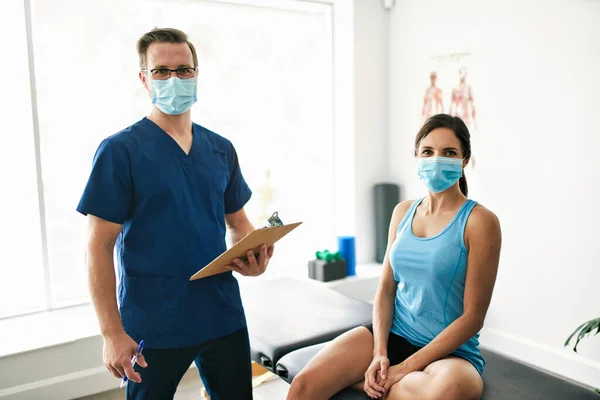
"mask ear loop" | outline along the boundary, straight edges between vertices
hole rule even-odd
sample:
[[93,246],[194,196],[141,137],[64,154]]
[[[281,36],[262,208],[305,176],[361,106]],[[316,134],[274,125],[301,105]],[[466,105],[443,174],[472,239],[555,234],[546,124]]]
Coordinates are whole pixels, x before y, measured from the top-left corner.
[[[462,166],[463,172],[463,176],[465,175],[464,172],[465,167],[466,167],[471,160],[471,156],[467,157],[469,158],[466,157],[462,159]],[[466,161],[466,165],[465,163]]]

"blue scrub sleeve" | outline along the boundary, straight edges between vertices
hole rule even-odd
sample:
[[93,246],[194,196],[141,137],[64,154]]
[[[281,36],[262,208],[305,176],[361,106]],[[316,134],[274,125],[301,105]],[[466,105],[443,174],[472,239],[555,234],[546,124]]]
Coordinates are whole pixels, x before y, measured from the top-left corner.
[[98,148],[94,157],[91,173],[76,211],[85,215],[89,214],[114,223],[123,224],[129,215],[132,205],[132,185],[129,155],[125,146],[109,138],[104,140]]
[[225,213],[230,214],[238,211],[244,207],[251,197],[252,193],[243,176],[240,167],[236,150],[232,144],[229,159],[230,167],[230,178],[224,194],[224,199]]

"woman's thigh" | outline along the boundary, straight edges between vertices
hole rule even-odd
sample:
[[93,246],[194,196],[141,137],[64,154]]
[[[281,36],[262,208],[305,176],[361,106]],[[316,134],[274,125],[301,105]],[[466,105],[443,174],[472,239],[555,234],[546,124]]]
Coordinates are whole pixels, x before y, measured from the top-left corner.
[[363,380],[365,372],[372,360],[374,343],[372,334],[365,327],[358,327],[338,337],[320,351],[304,368],[294,379],[290,388],[288,399],[328,399],[343,389]]
[[410,373],[391,388],[388,399],[393,400],[401,400],[417,398],[431,399],[458,400],[477,400],[481,398],[483,394],[483,382],[481,376],[472,364],[462,358],[454,357],[448,357],[432,363],[422,371]]

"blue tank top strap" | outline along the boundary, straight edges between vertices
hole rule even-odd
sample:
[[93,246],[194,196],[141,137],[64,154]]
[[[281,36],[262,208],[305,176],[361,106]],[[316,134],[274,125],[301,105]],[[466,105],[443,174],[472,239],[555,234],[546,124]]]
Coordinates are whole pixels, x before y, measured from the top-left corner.
[[399,224],[396,230],[397,234],[406,224],[408,220],[412,223],[414,213],[415,213],[416,209],[421,202],[425,198],[423,197],[415,200],[405,214],[403,218]]
[[470,199],[468,199],[458,212],[456,219],[456,225],[460,228],[463,232],[465,227],[468,219],[472,210],[477,204],[477,202]]
[[465,243],[464,238],[466,226],[468,219],[472,211],[478,202],[468,199],[458,212],[455,218],[453,225],[450,229],[453,231],[453,235],[459,242],[463,251],[468,252]]

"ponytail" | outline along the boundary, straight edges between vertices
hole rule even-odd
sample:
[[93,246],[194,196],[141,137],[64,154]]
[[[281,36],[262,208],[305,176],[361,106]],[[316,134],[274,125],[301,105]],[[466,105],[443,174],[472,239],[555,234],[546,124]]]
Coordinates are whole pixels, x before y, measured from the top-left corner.
[[468,187],[466,178],[464,174],[464,169],[462,175],[459,179],[459,187],[464,196],[468,197]]

